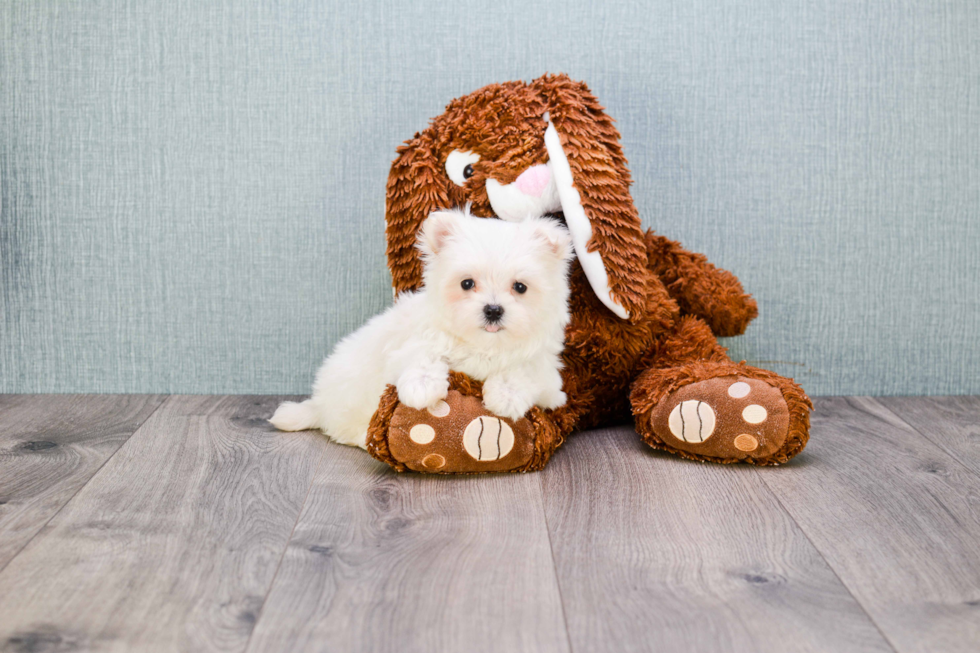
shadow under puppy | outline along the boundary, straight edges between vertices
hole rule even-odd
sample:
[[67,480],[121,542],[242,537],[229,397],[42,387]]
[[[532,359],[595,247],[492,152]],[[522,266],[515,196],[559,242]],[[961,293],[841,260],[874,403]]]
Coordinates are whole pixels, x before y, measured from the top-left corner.
[[484,407],[495,415],[518,420],[533,406],[551,410],[565,404],[560,373],[565,328],[569,321],[567,267],[573,252],[569,234],[557,221],[534,217],[518,223],[476,218],[460,210],[434,211],[423,224],[418,241],[424,267],[422,289],[400,294],[393,306],[338,343],[317,373],[311,398],[300,403],[283,402],[269,421],[280,430],[293,431],[318,428],[339,443],[365,448],[369,423],[388,384],[395,385],[400,403],[419,410],[434,407],[448,395],[450,368],[483,382]]

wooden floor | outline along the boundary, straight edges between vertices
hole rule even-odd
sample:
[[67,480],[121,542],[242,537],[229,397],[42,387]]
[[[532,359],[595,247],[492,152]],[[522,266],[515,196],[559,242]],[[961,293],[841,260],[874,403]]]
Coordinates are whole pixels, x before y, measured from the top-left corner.
[[697,464],[651,451],[626,427],[573,436],[541,474],[439,478],[395,473],[362,451],[335,445],[312,433],[276,434],[265,421],[281,398],[182,396],[0,396],[0,651],[451,651],[834,651],[980,651],[980,397],[817,399],[810,447],[789,465],[775,468]]

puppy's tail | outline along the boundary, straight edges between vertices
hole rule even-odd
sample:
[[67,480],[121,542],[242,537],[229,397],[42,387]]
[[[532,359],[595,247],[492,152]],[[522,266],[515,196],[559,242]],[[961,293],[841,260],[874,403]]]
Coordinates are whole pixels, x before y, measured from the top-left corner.
[[316,428],[319,426],[318,412],[314,406],[312,400],[308,399],[300,403],[292,402],[283,402],[269,421],[278,429],[284,431],[298,431]]

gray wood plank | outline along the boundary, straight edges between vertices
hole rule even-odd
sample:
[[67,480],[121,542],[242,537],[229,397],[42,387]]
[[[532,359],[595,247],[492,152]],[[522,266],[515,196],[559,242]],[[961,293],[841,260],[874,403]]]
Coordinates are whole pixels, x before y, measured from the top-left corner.
[[545,524],[538,480],[534,475],[502,475],[443,477],[394,473],[359,450],[333,445],[317,477],[249,647],[249,652],[358,651],[437,651],[477,653],[483,651],[569,651]]
[[0,395],[0,571],[103,465],[164,400],[162,395]]
[[880,398],[876,400],[894,413],[928,439],[975,472],[980,473],[980,396],[949,396],[947,397],[894,397]]
[[762,469],[698,464],[656,452],[644,445],[630,427],[577,434],[559,451],[541,476],[556,565],[573,651],[892,651],[875,626],[761,480],[763,476],[785,474],[785,468]]
[[871,398],[826,398],[817,400],[810,443],[796,464],[763,478],[896,649],[901,652],[975,652],[980,642],[980,486],[974,474]]
[[243,651],[308,491],[326,442],[314,433],[280,434],[265,422],[278,401],[273,398],[229,397],[170,397],[0,575],[0,650],[199,651]]

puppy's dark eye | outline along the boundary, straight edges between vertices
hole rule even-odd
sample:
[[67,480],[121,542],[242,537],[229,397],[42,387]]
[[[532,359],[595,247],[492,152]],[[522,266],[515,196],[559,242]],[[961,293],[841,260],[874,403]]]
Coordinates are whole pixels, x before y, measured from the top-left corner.
[[527,290],[527,286],[520,282],[514,282],[513,289],[519,294],[524,294]]
[[468,179],[472,177],[475,173],[475,171],[472,164],[467,164],[463,170],[463,175],[464,179]]
[[474,280],[470,279],[464,279],[461,283],[462,289],[467,291],[473,289],[475,285]]

